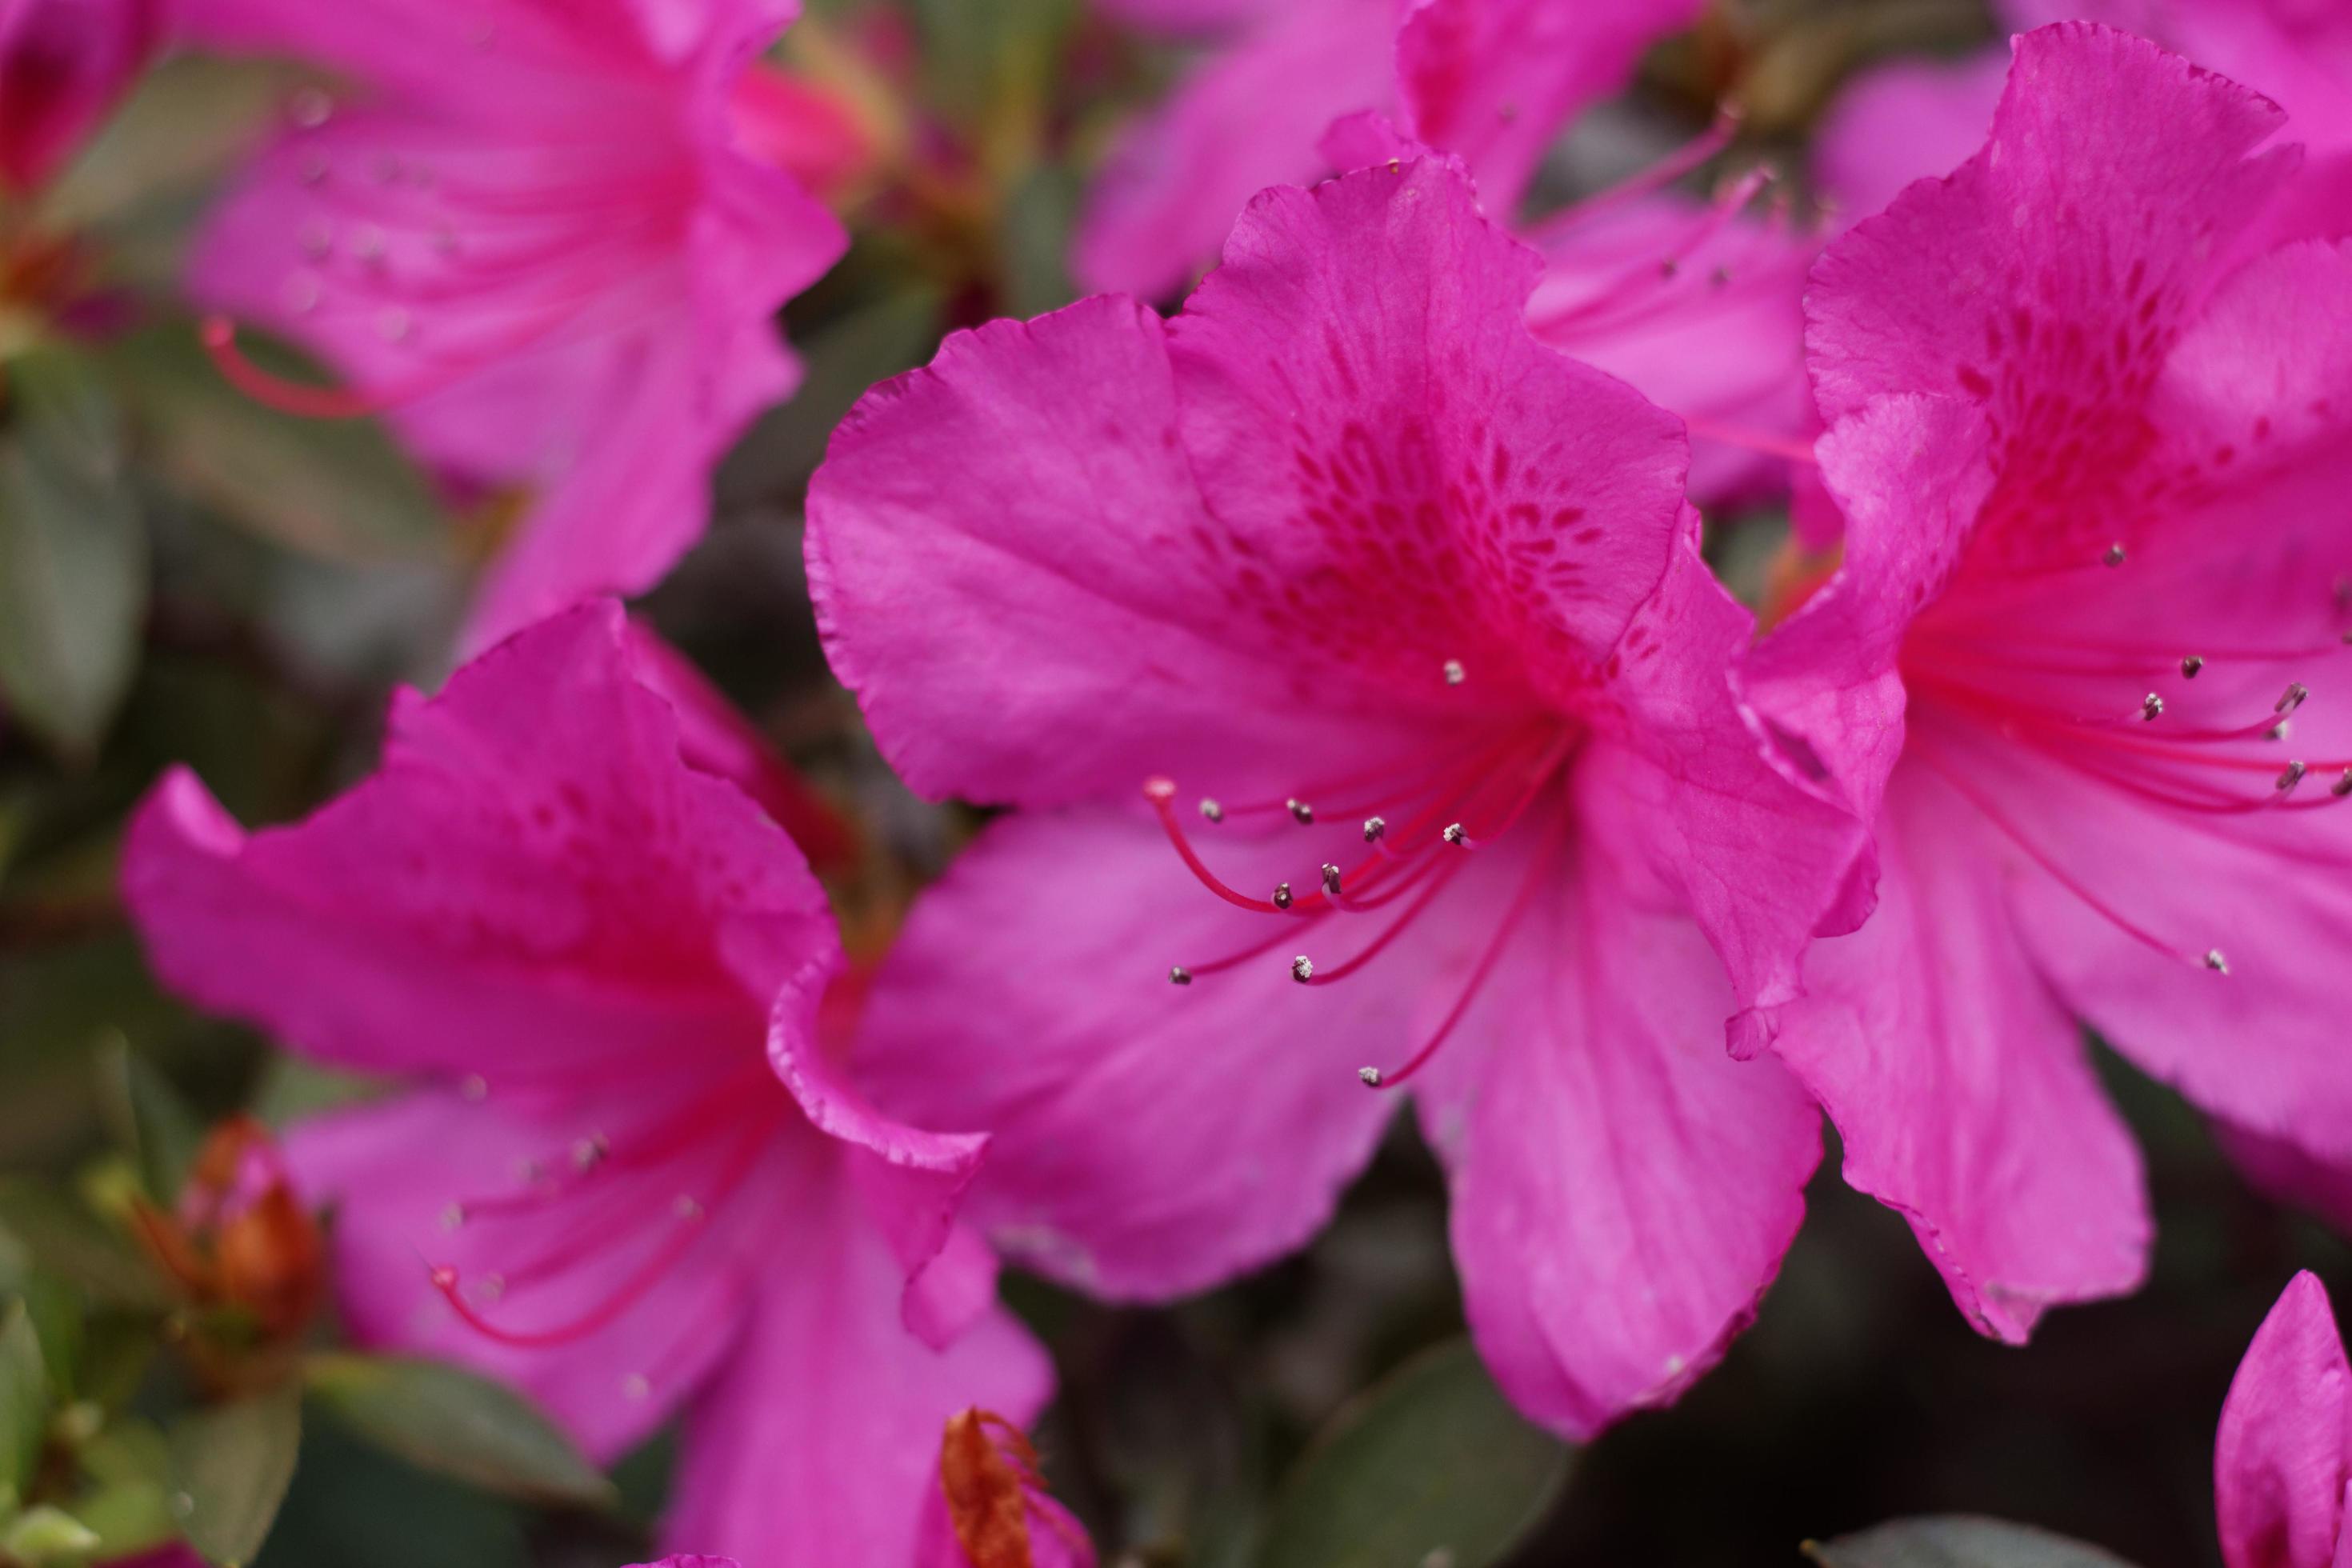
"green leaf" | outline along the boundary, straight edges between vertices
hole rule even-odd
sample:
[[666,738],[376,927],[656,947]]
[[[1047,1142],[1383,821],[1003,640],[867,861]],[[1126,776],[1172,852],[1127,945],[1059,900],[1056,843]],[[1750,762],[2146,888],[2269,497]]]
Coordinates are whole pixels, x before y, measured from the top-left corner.
[[41,1505],[24,1511],[0,1536],[0,1559],[40,1568],[47,1563],[82,1561],[101,1543],[100,1537],[76,1518],[52,1506]]
[[[230,386],[203,352],[191,327],[180,324],[124,341],[116,347],[113,368],[155,447],[157,466],[183,489],[218,512],[224,520],[296,552],[331,561],[360,563],[439,558],[447,541],[444,513],[423,476],[381,428],[371,422],[306,420],[265,407]],[[275,368],[288,362],[261,344],[253,353]]]
[[161,1310],[171,1303],[163,1280],[142,1257],[81,1205],[47,1188],[26,1180],[0,1180],[0,1228],[19,1244],[37,1264],[84,1291],[95,1303],[132,1310]]
[[306,1380],[312,1394],[345,1425],[407,1462],[502,1494],[541,1501],[608,1508],[615,1502],[614,1488],[534,1405],[502,1385],[442,1363],[322,1352],[306,1362]]
[[51,1384],[36,1329],[23,1300],[12,1300],[0,1322],[0,1485],[20,1500],[26,1495],[38,1470],[53,1396]]
[[100,1069],[119,1135],[131,1146],[148,1197],[160,1207],[171,1208],[205,1138],[202,1122],[170,1081],[118,1031],[100,1047]]
[[173,1512],[190,1543],[211,1563],[232,1568],[249,1563],[266,1538],[293,1476],[301,1436],[299,1389],[289,1384],[184,1417],[170,1433]]
[[86,367],[68,354],[47,351],[11,360],[7,373],[8,424],[0,437],[0,692],[16,716],[54,750],[79,761],[92,756],[134,673],[148,592],[148,545],[145,529],[123,465],[119,423],[110,403]]
[[1286,1479],[1276,1499],[1257,1560],[1264,1568],[1420,1568],[1433,1558],[1459,1568],[1481,1568],[1497,1560],[1543,1511],[1567,1474],[1573,1450],[1525,1422],[1496,1390],[1467,1341],[1454,1341],[1417,1356],[1335,1415]]
[[1900,1520],[1824,1543],[1808,1542],[1803,1550],[1822,1568],[2129,1568],[2123,1560],[2103,1550],[2031,1527],[1991,1519],[1965,1516],[1939,1516]]

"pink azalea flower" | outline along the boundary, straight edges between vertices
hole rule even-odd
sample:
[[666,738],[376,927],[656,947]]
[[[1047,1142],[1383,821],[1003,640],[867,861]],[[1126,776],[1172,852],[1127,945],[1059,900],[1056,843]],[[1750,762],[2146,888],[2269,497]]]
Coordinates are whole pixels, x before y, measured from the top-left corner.
[[1588,103],[1621,87],[1644,47],[1691,22],[1699,0],[1122,0],[1118,9],[1170,29],[1241,26],[1181,82],[1166,103],[1126,132],[1090,192],[1073,254],[1073,271],[1086,288],[1157,297],[1177,288],[1215,248],[1249,197],[1266,185],[1308,181],[1327,169],[1317,144],[1336,120],[1366,110],[1391,115],[1408,137],[1463,157],[1493,211],[1512,214],[1545,146]]
[[752,1567],[908,1561],[942,1419],[975,1401],[1026,1417],[1045,1394],[1043,1356],[994,1302],[987,1250],[951,1219],[985,1140],[918,1132],[876,1114],[849,1089],[813,1020],[840,949],[824,895],[788,838],[732,785],[687,766],[673,710],[641,680],[616,605],[588,605],[522,633],[460,670],[439,699],[398,700],[380,772],[304,823],[247,835],[184,771],[168,775],[134,822],[124,889],[160,975],[201,1005],[263,1026],[292,1047],[342,1066],[410,1075],[404,1093],[297,1127],[289,1151],[308,1191],[331,1202],[341,1308],[356,1338],[470,1363],[530,1391],[600,1459],[611,1459],[682,1409],[686,1446],[666,1536],[726,1547]]
[[2225,1568],[2334,1568],[2352,1547],[2346,1527],[2347,1503],[2352,1503],[2352,1375],[2325,1289],[2314,1275],[2303,1271],[2291,1282],[2257,1332],[2231,1384],[2221,1414],[2215,1455],[2217,1512]]
[[[2345,978],[2323,955],[2352,938],[2344,879],[2352,780],[2352,707],[2326,673],[2344,670],[2351,542],[2339,506],[2352,467],[2352,249],[2333,241],[2263,246],[2263,216],[2298,163],[2269,101],[2140,39],[2085,23],[2025,35],[1987,145],[1948,179],[1921,183],[1828,248],[1808,300],[1823,476],[1847,514],[1843,571],[1760,648],[1748,687],[1790,770],[1836,783],[1878,826],[1878,910],[1858,933],[1816,944],[1806,963],[1812,996],[1784,1012],[1778,1048],[1843,1131],[1847,1179],[1907,1216],[1964,1310],[1988,1333],[2021,1340],[2046,1305],[2129,1290],[2144,1270],[2149,1222],[2137,1152],[2084,1058],[2079,1021],[2218,1118],[2322,1162],[2352,1157],[2352,1064],[2341,1047]],[[1821,687],[1821,659],[1846,663],[1840,689]]]
[[24,192],[42,186],[75,153],[142,68],[161,32],[157,0],[0,0],[0,184]]
[[[881,1101],[929,1125],[989,1125],[996,1140],[971,1201],[1000,1245],[1059,1279],[1116,1298],[1167,1297],[1254,1268],[1304,1242],[1371,1152],[1406,1082],[1457,1184],[1453,1229],[1477,1342],[1524,1408],[1570,1432],[1674,1396],[1746,1321],[1797,1224],[1819,1146],[1815,1113],[1776,1065],[1726,1056],[1723,1016],[1793,995],[1795,954],[1837,900],[1856,825],[1764,768],[1731,701],[1725,667],[1750,626],[1697,559],[1681,424],[1618,381],[1537,344],[1522,322],[1541,261],[1481,216],[1464,174],[1433,158],[1260,195],[1234,231],[1223,260],[1173,321],[1117,296],[950,338],[932,365],[873,392],[840,429],[810,495],[809,574],[830,656],[896,766],[919,792],[1013,805],[921,902],[875,984],[858,1068]],[[950,1047],[962,1068],[941,1074],[923,1053]]]
[[297,94],[288,132],[256,161],[199,243],[190,284],[207,305],[291,337],[325,357],[349,385],[333,392],[276,384],[241,359],[221,323],[209,335],[226,367],[257,395],[321,416],[388,411],[417,450],[463,483],[528,490],[529,512],[489,571],[467,630],[473,648],[589,595],[648,588],[697,538],[708,520],[709,470],[751,417],[793,389],[798,368],[774,336],[772,312],[829,267],[845,243],[838,225],[790,178],[740,152],[730,107],[751,58],[792,19],[793,0],[446,0],[423,6],[391,0],[190,0],[193,39],[218,50],[287,55],[348,76],[348,92]]

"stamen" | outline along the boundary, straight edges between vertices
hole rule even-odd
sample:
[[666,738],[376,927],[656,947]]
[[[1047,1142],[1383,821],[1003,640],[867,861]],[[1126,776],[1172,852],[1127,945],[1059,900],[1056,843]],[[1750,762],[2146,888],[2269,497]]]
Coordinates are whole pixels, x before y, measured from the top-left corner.
[[2290,682],[2274,706],[2274,712],[2283,715],[2292,714],[2309,696],[2309,689],[2300,682]]
[[1298,984],[1305,984],[1311,981],[1314,973],[1314,964],[1308,956],[1302,954],[1293,958],[1290,967],[1292,976]]
[[2184,679],[2194,679],[2204,667],[2206,661],[2202,657],[2193,655],[2184,658],[2180,662],[2180,670]]
[[1366,819],[1363,829],[1363,836],[1366,843],[1378,843],[1385,837],[1387,826],[1386,822],[1382,817],[1376,816]]
[[1339,897],[1342,891],[1341,870],[1336,864],[1326,863],[1320,868],[1322,883],[1325,892],[1335,899]]
[[1277,884],[1271,901],[1276,910],[1287,910],[1291,909],[1294,901],[1290,885],[1287,881]]
[[2120,567],[2127,558],[2125,545],[2118,542],[2110,545],[2103,556],[2104,563],[2110,567]]
[[1171,984],[1181,986],[1191,985],[1193,977],[1192,972],[1182,965],[1174,965],[1170,968],[1169,977]]
[[2303,779],[2306,771],[2305,764],[2300,761],[2290,761],[2276,781],[2275,787],[2280,795],[2284,796],[2292,793]]
[[1461,660],[1449,658],[1443,664],[1443,674],[1446,685],[1459,687],[1466,679],[1466,671]]
[[1459,846],[1465,842],[1466,835],[1462,823],[1456,822],[1448,826],[1443,832],[1444,840],[1449,845]]
[[1571,814],[1564,811],[1555,816],[1540,847],[1531,855],[1520,886],[1451,1010],[1432,1037],[1394,1073],[1370,1068],[1360,1070],[1360,1077],[1370,1088],[1392,1088],[1410,1080],[1438,1052],[1466,1013],[1504,952],[1537,891],[1546,883],[1553,857],[1565,842]]
[[2141,708],[2141,715],[2144,721],[2152,721],[2163,713],[2165,707],[2163,700],[2160,695],[2151,692],[2145,697]]
[[1314,813],[1312,807],[1305,802],[1292,797],[1285,802],[1286,811],[1300,826],[1311,826],[1314,821]]
[[1221,805],[1214,798],[1203,797],[1199,804],[1200,815],[1211,824],[1221,824],[1224,818],[1224,813]]
[[2339,777],[2330,788],[2331,795],[2338,798],[2352,796],[2352,767],[2347,767]]
[[2222,952],[2218,947],[2208,951],[2204,956],[2203,963],[2208,969],[2227,975],[2230,972],[2228,963]]

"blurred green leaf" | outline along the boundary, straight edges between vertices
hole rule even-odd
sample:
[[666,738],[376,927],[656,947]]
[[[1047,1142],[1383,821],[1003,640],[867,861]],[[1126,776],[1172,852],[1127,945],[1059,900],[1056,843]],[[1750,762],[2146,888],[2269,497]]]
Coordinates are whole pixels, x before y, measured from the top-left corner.
[[504,1495],[605,1509],[615,1502],[614,1488],[544,1415],[521,1396],[501,1385],[445,1363],[328,1352],[306,1362],[306,1380],[312,1395],[350,1427],[408,1462]]
[[97,1303],[153,1311],[170,1305],[163,1283],[139,1253],[87,1209],[66,1195],[24,1180],[0,1181],[0,1226],[38,1265],[86,1292]]
[[0,1485],[19,1500],[27,1494],[39,1466],[52,1399],[52,1388],[36,1329],[24,1300],[11,1301],[0,1324]]
[[1963,1516],[1941,1516],[1900,1520],[1824,1543],[1806,1543],[1806,1554],[1824,1568],[2128,1568],[2123,1560],[2100,1549],[2027,1526],[1990,1519]]
[[34,1269],[19,1283],[23,1300],[41,1352],[54,1401],[75,1398],[79,1386],[79,1371],[84,1340],[83,1304],[78,1293],[50,1274]]
[[12,360],[7,368],[8,422],[0,437],[0,689],[13,714],[51,747],[78,761],[89,759],[128,689],[136,662],[148,592],[148,539],[123,466],[119,421],[103,390],[78,358],[46,351]]
[[190,1543],[211,1563],[232,1568],[249,1563],[266,1538],[294,1473],[300,1439],[300,1391],[291,1384],[183,1417],[171,1432],[173,1508]]
[[[232,388],[205,354],[191,327],[181,323],[124,340],[114,348],[111,366],[154,446],[156,463],[173,480],[229,521],[290,550],[337,562],[437,557],[446,542],[444,513],[423,476],[374,422],[306,420],[266,407]],[[286,360],[256,344],[253,354],[274,367]]]
[[205,1136],[201,1120],[161,1071],[116,1031],[101,1045],[100,1066],[119,1136],[130,1144],[149,1197],[161,1207],[171,1207]]
[[[417,1469],[320,1419],[306,1429],[300,1471],[256,1568],[530,1568],[523,1508]],[[619,1550],[562,1559],[599,1564],[626,1562],[647,1554]]]
[[0,1558],[40,1568],[50,1563],[81,1562],[101,1543],[99,1536],[76,1518],[53,1506],[42,1505],[25,1511],[0,1536]]
[[1277,1496],[1257,1560],[1264,1568],[1422,1568],[1433,1558],[1459,1568],[1482,1568],[1498,1559],[1541,1513],[1565,1477],[1574,1451],[1529,1425],[1503,1399],[1467,1342],[1457,1340],[1422,1353],[1339,1412],[1286,1479]]
[[1023,318],[1043,314],[1072,302],[1078,296],[1066,261],[1082,187],[1076,174],[1065,166],[1040,163],[1012,188],[999,216],[997,241],[1003,269],[1000,306],[1004,314]]
[[64,232],[125,216],[131,210],[189,188],[200,186],[253,142],[300,77],[284,65],[184,56],[164,61],[143,76],[130,99],[110,116],[78,158],[42,195],[43,223],[55,232]]
[[75,1515],[101,1539],[100,1554],[104,1559],[128,1555],[148,1548],[177,1533],[168,1508],[171,1458],[169,1444],[161,1430],[151,1423],[132,1417],[113,1419],[79,1450],[78,1457],[90,1487],[74,1501]]

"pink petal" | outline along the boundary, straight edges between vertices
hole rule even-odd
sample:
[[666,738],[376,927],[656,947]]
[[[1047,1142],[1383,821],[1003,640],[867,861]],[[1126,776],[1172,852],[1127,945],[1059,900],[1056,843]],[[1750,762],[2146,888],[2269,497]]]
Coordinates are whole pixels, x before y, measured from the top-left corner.
[[878,1112],[845,1077],[832,1054],[819,1047],[815,1028],[822,975],[811,975],[812,985],[788,986],[778,996],[769,1029],[769,1057],[779,1077],[814,1128],[843,1144],[849,1170],[871,1219],[887,1239],[909,1284],[904,1307],[907,1327],[940,1349],[995,1304],[995,1273],[985,1250],[965,1243],[950,1248],[957,1211],[987,1149],[986,1135],[929,1133]]
[[[592,1130],[620,1142],[657,1116],[615,1094],[583,1105],[509,1111],[497,1100],[473,1104],[448,1091],[427,1091],[301,1123],[288,1135],[287,1152],[304,1194],[329,1207],[338,1305],[355,1341],[367,1346],[450,1360],[512,1384],[535,1398],[599,1461],[613,1460],[667,1420],[729,1356],[753,1297],[756,1268],[721,1248],[697,1248],[610,1321],[560,1346],[507,1346],[459,1321],[427,1277],[434,1267],[457,1268],[461,1289],[476,1294],[557,1248],[580,1251],[582,1236],[614,1224],[610,1208],[591,1194],[498,1224],[488,1211],[451,1226],[451,1215],[527,1189],[517,1172],[530,1162],[562,1172],[577,1140]],[[478,1308],[501,1325],[527,1331],[577,1322],[625,1292],[660,1239],[620,1230],[546,1286],[516,1288]],[[790,1213],[788,1195],[822,1155],[818,1142],[797,1131],[749,1184],[748,1196],[764,1212]]]
[[1777,1063],[1732,1061],[1721,1049],[1720,1019],[1734,1005],[1708,944],[1685,920],[1642,909],[1590,831],[1574,877],[1536,909],[1486,1014],[1495,1042],[1470,1106],[1455,1176],[1451,1224],[1473,1337],[1506,1391],[1528,1415],[1568,1436],[1584,1437],[1633,1409],[1669,1404],[1714,1362],[1751,1317],[1803,1215],[1802,1187],[1821,1154],[1816,1114]]
[[655,1563],[636,1565],[636,1568],[740,1568],[734,1559],[696,1553],[667,1556]]
[[2306,0],[2005,0],[2000,8],[2013,27],[2027,28],[2069,17],[2091,18],[2148,37],[2205,67],[2260,91],[2289,111],[2291,137],[2318,151],[2337,151],[2352,143],[2352,18],[2336,5]]
[[1461,156],[1475,176],[1482,198],[1497,214],[1511,214],[1546,149],[1566,123],[1589,104],[1624,87],[1641,53],[1658,39],[1689,26],[1703,7],[1700,0],[1416,0],[1396,34],[1396,67],[1406,124],[1422,141]]
[[1886,397],[1835,427],[1818,445],[1822,479],[1844,514],[1844,553],[1839,573],[1765,639],[1742,668],[1742,689],[1765,726],[1772,754],[1792,780],[1831,792],[1864,822],[1875,820],[1880,795],[1903,747],[1905,695],[1895,661],[1915,614],[1942,597],[1992,484],[1983,414],[1959,398]]
[[[1168,968],[1240,952],[1279,931],[1220,902],[1192,880],[1155,826],[1107,809],[1009,817],[991,826],[922,899],[876,981],[854,1061],[877,1102],[925,1126],[991,1128],[991,1153],[970,1194],[969,1215],[1010,1258],[1076,1286],[1116,1298],[1164,1297],[1206,1286],[1297,1247],[1327,1218],[1339,1190],[1368,1157],[1394,1105],[1355,1080],[1360,1066],[1394,1058],[1411,1042],[1402,1004],[1439,962],[1408,942],[1331,990],[1296,984],[1287,969],[1296,948],[1282,944],[1235,970],[1171,986]],[[1221,865],[1269,886],[1297,857],[1280,841],[1213,845]]]
[[689,765],[733,783],[759,804],[800,847],[813,868],[821,872],[843,868],[855,853],[854,833],[845,817],[778,755],[768,741],[688,658],[662,640],[643,619],[633,617],[627,626],[637,679],[670,703],[678,719],[681,753]]
[[1801,442],[1814,427],[1811,392],[1803,372],[1801,294],[1819,241],[1781,223],[1742,216],[1720,223],[1709,208],[1678,196],[1664,195],[1622,203],[1587,215],[1572,208],[1528,237],[1546,257],[1547,271],[1529,306],[1529,327],[1539,341],[1630,382],[1649,398],[1691,421],[1696,431],[1690,491],[1702,505],[1732,500],[1786,472],[1786,462],[1709,437],[1707,426],[1718,425]]
[[462,669],[441,698],[400,706],[380,773],[299,826],[244,835],[184,772],[169,775],[133,823],[123,887],[159,974],[200,1005],[259,1023],[310,1054],[358,1066],[461,1073],[666,1056],[682,1062],[755,1050],[768,998],[783,980],[838,951],[823,894],[789,840],[732,787],[683,766],[672,711],[630,673],[617,606],[588,606],[531,629]]
[[1422,658],[1441,648],[1491,682],[1508,671],[1545,695],[1583,686],[1656,584],[1676,535],[1688,448],[1675,420],[1621,383],[1539,346],[1522,323],[1540,260],[1480,215],[1470,184],[1444,160],[1365,169],[1308,191],[1283,187],[1263,194],[1234,231],[1223,259],[1170,329],[1185,445],[1211,511],[1255,548],[1231,570],[1262,569],[1305,599],[1260,591],[1245,609],[1318,648],[1339,679],[1386,677],[1390,704],[1444,695]]
[[948,339],[934,364],[870,393],[838,431],[809,495],[808,574],[829,656],[898,771],[920,793],[1032,805],[1131,794],[1151,776],[1181,765],[1192,787],[1278,797],[1284,784],[1265,774],[1270,754],[1321,754],[1338,773],[1370,747],[1393,753],[1405,741],[1321,700],[1307,671],[1285,668],[1286,650],[1234,624],[1227,599],[1234,566],[1200,498],[1177,429],[1177,399],[1160,318],[1130,300],[1091,300],[1029,323],[999,322]]
[[1872,69],[1847,85],[1829,110],[1814,137],[1813,167],[1816,180],[1846,221],[1863,220],[1885,209],[1898,194],[1916,180],[1949,174],[1983,147],[2011,67],[2008,50],[1990,49],[1957,61],[1906,60]]
[[2352,1458],[2352,1409],[2347,1409],[2347,1364],[2326,1291],[2315,1276],[2298,1273],[2262,1325],[2238,1370],[2222,1409],[2215,1452],[2216,1503],[2224,1560],[2229,1568],[2327,1568],[2336,1561],[2345,1515],[2345,1492]]
[[1577,770],[1576,798],[1582,821],[1611,824],[1628,875],[1638,867],[1644,898],[1688,910],[1713,943],[1729,973],[1738,1010],[1731,1039],[1742,1052],[1757,1049],[1769,1030],[1769,1009],[1799,994],[1799,960],[1811,936],[1838,912],[1868,834],[1851,805],[1775,765],[1735,690],[1730,667],[1749,646],[1753,620],[1712,575],[1697,553],[1696,512],[1692,512],[1657,593],[1642,605],[1609,663],[1618,674],[1611,744],[1592,745]]
[[1208,259],[1251,197],[1267,185],[1310,179],[1321,170],[1316,142],[1333,120],[1352,110],[1387,106],[1393,99],[1391,24],[1397,0],[1295,0],[1196,68],[1164,103],[1123,132],[1087,195],[1072,254],[1073,271],[1086,289],[1154,297],[1171,292]]
[[1987,1334],[2021,1343],[2046,1306],[2126,1293],[2143,1279],[2151,1228],[2137,1152],[2089,1069],[2072,1014],[2037,976],[2006,906],[2005,845],[1935,775],[1916,765],[1898,772],[1880,828],[1882,870],[1877,910],[1858,933],[1815,944],[1808,962],[1809,998],[1784,1011],[1776,1048],[1841,1130],[1846,1182],[1906,1215],[1963,1311]]
[[944,1352],[903,1330],[897,1309],[905,1277],[892,1250],[866,1219],[865,1205],[845,1172],[813,1181],[797,1198],[802,1219],[789,1244],[790,1270],[759,1301],[728,1373],[689,1416],[673,1497],[659,1534],[666,1542],[715,1545],[752,1564],[895,1564],[913,1562],[926,1489],[936,1489],[940,1433],[950,1414],[976,1405],[1025,1425],[1051,1392],[1051,1369],[1041,1349],[1008,1314],[992,1311]]
[[[2139,371],[2194,308],[2214,252],[2257,216],[2291,173],[2293,154],[2247,155],[2279,128],[2281,115],[2260,97],[2128,36],[2071,22],[2022,37],[1989,145],[1948,179],[1915,186],[1827,250],[1807,299],[1811,363],[1822,414],[1833,424],[1877,395],[1903,392],[1988,398],[2012,434],[2028,429],[2020,397],[2065,397],[2085,409],[2076,484],[2097,485],[2121,466],[2108,449],[2129,439],[2113,384],[2098,378]],[[2120,370],[2104,356],[2119,334],[2130,346]],[[2020,210],[2048,216],[2021,225]]]

